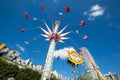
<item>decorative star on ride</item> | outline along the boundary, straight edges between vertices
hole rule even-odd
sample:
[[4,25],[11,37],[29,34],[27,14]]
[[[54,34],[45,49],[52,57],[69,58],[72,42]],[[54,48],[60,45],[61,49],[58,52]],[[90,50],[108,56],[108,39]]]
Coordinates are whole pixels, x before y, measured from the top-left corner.
[[64,40],[69,39],[68,37],[63,37],[70,33],[72,32],[61,33],[69,26],[67,24],[63,29],[58,32],[57,29],[58,29],[60,25],[60,21],[56,21],[55,24],[55,28],[53,24],[52,26],[52,31],[44,20],[44,23],[48,31],[47,31],[41,27],[39,28],[46,34],[41,34],[41,36],[45,37],[47,41],[52,41],[50,40],[55,39],[55,42],[60,42],[64,43],[63,39]]

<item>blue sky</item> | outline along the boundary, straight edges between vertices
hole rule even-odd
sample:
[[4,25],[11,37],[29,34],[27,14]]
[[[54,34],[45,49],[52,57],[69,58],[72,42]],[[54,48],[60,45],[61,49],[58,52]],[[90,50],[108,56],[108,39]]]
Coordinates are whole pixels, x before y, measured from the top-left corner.
[[[43,24],[42,20],[44,20],[47,22],[50,27],[52,22],[53,21],[62,19],[60,27],[61,30],[66,24],[71,24],[65,31],[65,32],[69,31],[73,31],[72,33],[67,36],[72,39],[70,40],[66,40],[64,44],[62,43],[57,43],[56,48],[56,50],[61,49],[65,47],[71,46],[74,47],[78,52],[78,48],[83,46],[88,48],[89,52],[90,51],[99,67],[103,74],[105,74],[109,72],[116,72],[120,74],[120,61],[119,63],[120,57],[120,10],[119,5],[120,1],[118,0],[1,0],[0,3],[0,43],[5,43],[9,47],[20,52],[20,57],[24,59],[28,59],[29,58],[33,63],[37,65],[38,64],[44,65],[44,64],[48,49],[50,43],[45,41],[43,37],[39,36],[39,34],[43,33],[41,30],[36,27],[42,27],[42,28],[46,29],[44,24]],[[56,70],[64,75],[68,77],[70,76],[73,77],[72,72],[70,65],[68,65],[66,60],[62,60],[62,59],[58,60],[54,57],[53,70]],[[70,12],[66,14],[64,12],[64,7],[66,6],[70,6]],[[86,24],[84,27],[79,26],[80,19],[81,20],[85,20]],[[24,16],[25,11],[29,13],[30,19],[26,20]],[[44,4],[45,9],[42,12],[40,9],[40,3]],[[26,29],[27,30],[23,33],[19,31],[20,26]],[[83,34],[88,36],[88,40],[84,41],[82,38]],[[30,43],[29,45],[25,45],[23,41],[29,41]],[[80,64],[78,70],[83,71],[83,69],[81,65]],[[61,17],[58,13],[60,12],[64,13]],[[38,49],[40,51],[37,53],[33,52]],[[37,19],[35,22],[33,19],[35,16]],[[38,38],[34,41],[33,38]],[[76,33],[76,29],[78,32],[80,33]]]

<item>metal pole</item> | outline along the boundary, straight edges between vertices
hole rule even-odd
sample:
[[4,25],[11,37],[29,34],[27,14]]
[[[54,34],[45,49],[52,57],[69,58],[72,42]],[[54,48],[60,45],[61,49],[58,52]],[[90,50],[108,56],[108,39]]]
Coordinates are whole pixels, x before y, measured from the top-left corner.
[[76,72],[74,67],[72,67],[72,72],[74,76],[74,80],[76,80]]

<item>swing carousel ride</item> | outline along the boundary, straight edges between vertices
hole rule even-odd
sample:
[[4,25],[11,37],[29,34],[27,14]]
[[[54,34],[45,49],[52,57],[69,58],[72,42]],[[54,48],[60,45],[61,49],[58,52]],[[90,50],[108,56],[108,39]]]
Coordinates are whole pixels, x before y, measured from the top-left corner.
[[[74,35],[78,34],[82,34],[82,36],[79,35],[78,38],[80,38],[85,41],[89,40],[88,39],[88,36],[78,32],[80,31],[78,30],[77,29],[74,33],[74,31],[70,31],[63,33],[67,28],[71,28],[72,25],[75,25],[79,27],[79,26],[84,27],[86,24],[85,20],[80,20],[78,24],[71,23],[67,25],[62,29],[59,32],[58,30],[60,27],[60,25],[62,21],[65,22],[63,18],[60,17],[63,16],[64,16],[70,13],[71,11],[71,7],[69,6],[65,6],[63,12],[58,12],[58,16],[59,14],[60,16],[59,20],[57,20],[53,23],[52,21],[52,31],[50,28],[46,22],[47,21],[45,21],[41,19],[36,18],[38,17],[33,17],[28,13],[30,12],[24,12],[24,16],[26,20],[40,21],[44,23],[44,24],[47,29],[46,31],[43,27],[39,27],[28,29],[30,30],[23,28],[25,27],[20,27],[19,29],[21,33],[26,33],[24,32],[30,31],[35,29],[39,29],[45,33],[43,34],[39,34],[39,36],[33,38],[33,40],[35,40],[40,36],[42,36],[46,38],[45,40],[48,41],[50,41],[50,45],[49,46],[47,55],[45,63],[43,70],[43,74],[42,75],[41,80],[45,80],[50,79],[50,75],[52,68],[53,61],[53,57],[55,49],[56,43],[61,42],[59,43],[63,43],[65,44],[64,40],[69,39],[67,40],[72,40],[72,44],[75,44],[75,42],[71,39],[67,37],[63,37],[69,34],[74,34]],[[93,67],[96,73],[101,80],[105,80],[105,79],[97,67],[97,66],[93,59],[90,58],[93,56],[87,55],[88,56],[83,56],[84,52],[85,54],[86,49],[82,48],[79,48],[80,52],[80,54],[75,50],[71,50],[67,51],[68,55],[67,63],[71,65],[73,69],[77,68],[79,64],[83,64],[85,61],[86,65],[89,65],[89,66],[86,67],[90,67],[90,65],[91,63],[91,66],[95,66]],[[46,15],[50,17],[51,20],[51,16],[49,16],[45,10],[45,7],[43,3],[39,5],[41,12],[42,12]],[[28,40],[27,40],[23,42],[25,43],[23,44],[27,45],[32,44],[32,41]],[[58,57],[57,55],[57,60],[60,60],[61,58],[60,54]],[[37,53],[39,52],[39,49],[36,50],[32,52]],[[52,19],[57,18],[54,16],[52,16]],[[91,60],[90,61],[90,62],[87,61]],[[83,67],[85,67],[84,65]],[[92,72],[91,74],[93,74]]]

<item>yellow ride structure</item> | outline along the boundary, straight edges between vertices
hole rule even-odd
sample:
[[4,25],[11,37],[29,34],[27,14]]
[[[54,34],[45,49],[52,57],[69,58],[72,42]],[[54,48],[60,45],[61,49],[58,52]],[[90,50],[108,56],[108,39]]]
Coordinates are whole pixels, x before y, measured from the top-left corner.
[[105,76],[102,74],[99,68],[95,62],[94,59],[90,53],[87,49],[88,48],[83,47],[81,51],[81,53],[85,61],[84,60],[84,65],[83,66],[85,70],[87,75],[93,79],[91,80],[106,80]]

